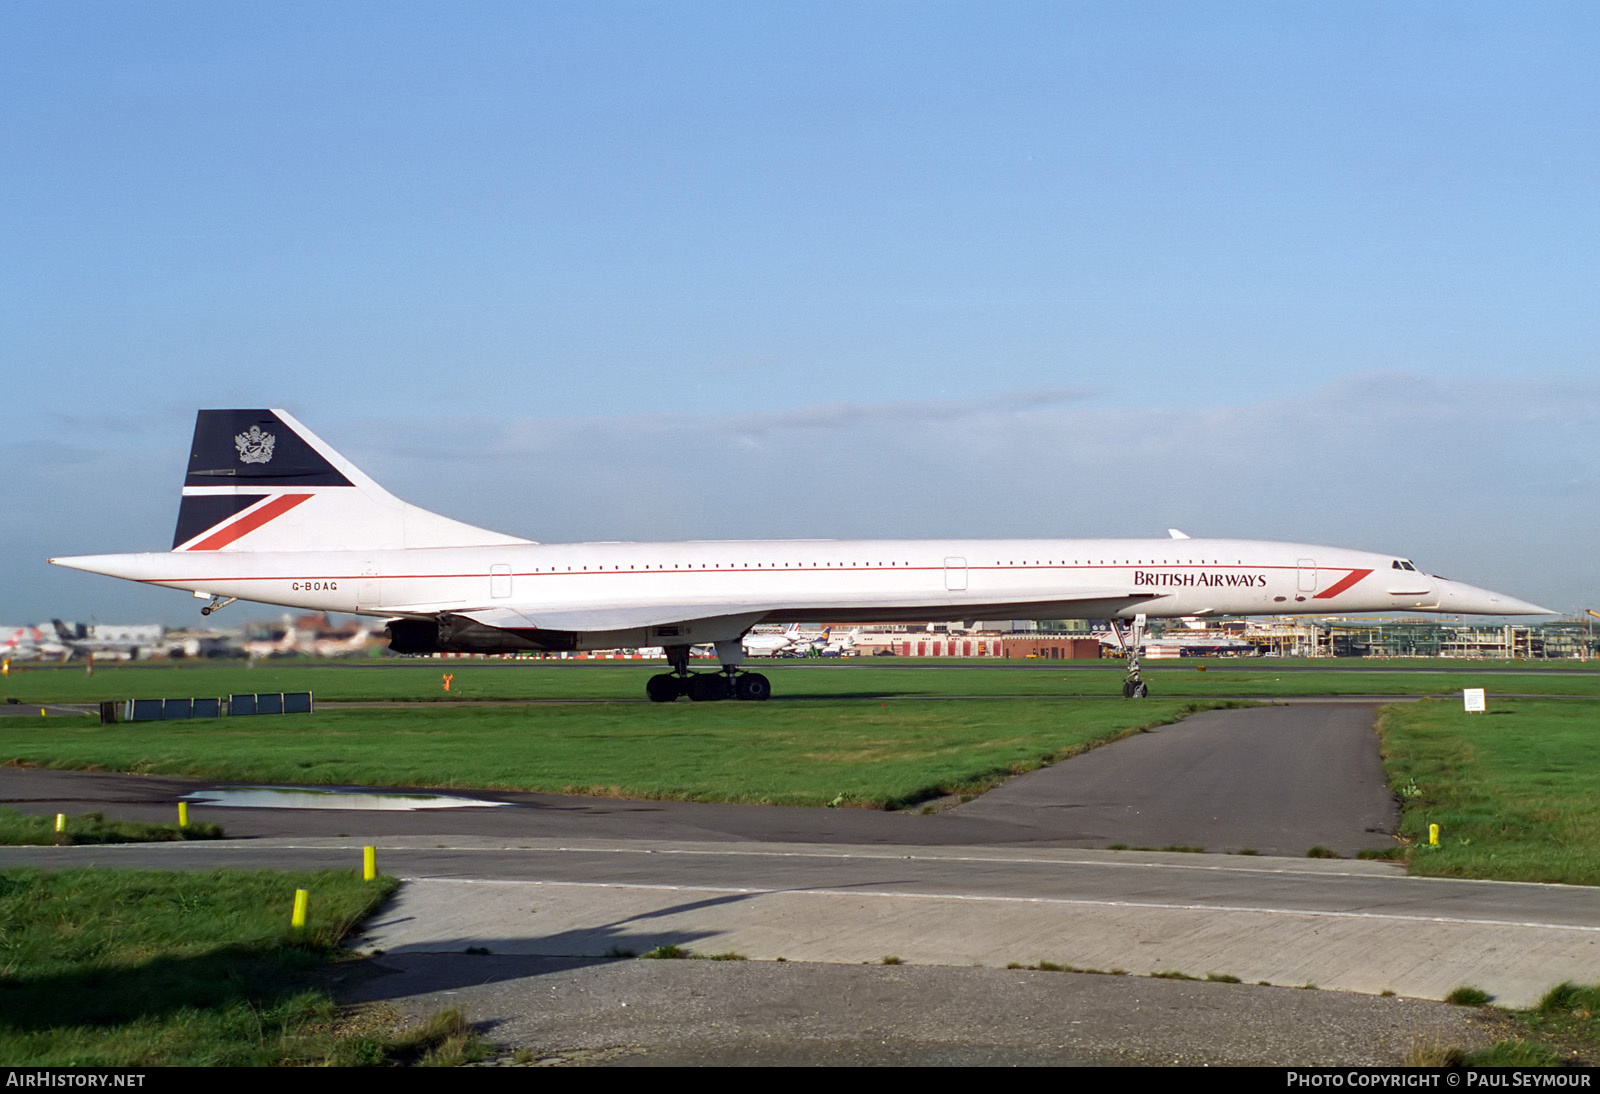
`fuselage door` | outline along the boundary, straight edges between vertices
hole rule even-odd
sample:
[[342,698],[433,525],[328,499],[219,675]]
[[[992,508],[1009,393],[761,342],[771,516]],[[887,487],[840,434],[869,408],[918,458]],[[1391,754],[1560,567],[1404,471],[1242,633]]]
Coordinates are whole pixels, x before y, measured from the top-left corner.
[[375,562],[368,561],[363,563],[357,585],[356,604],[358,611],[381,607],[380,581],[378,568]]
[[490,593],[492,598],[509,598],[512,594],[512,570],[509,564],[496,564],[491,567],[490,580]]
[[945,573],[945,586],[948,591],[965,591],[968,587],[968,577],[966,561],[964,557],[946,557],[944,561]]
[[1316,563],[1313,559],[1303,558],[1298,560],[1297,591],[1304,593],[1314,592],[1317,587],[1318,579]]

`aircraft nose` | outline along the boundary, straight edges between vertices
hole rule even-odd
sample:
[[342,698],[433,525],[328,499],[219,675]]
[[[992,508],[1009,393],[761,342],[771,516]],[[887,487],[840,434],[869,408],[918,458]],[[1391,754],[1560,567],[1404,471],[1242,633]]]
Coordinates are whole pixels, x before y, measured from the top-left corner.
[[1434,578],[1438,588],[1441,609],[1452,613],[1514,616],[1531,615],[1557,615],[1555,611],[1509,596],[1456,581]]

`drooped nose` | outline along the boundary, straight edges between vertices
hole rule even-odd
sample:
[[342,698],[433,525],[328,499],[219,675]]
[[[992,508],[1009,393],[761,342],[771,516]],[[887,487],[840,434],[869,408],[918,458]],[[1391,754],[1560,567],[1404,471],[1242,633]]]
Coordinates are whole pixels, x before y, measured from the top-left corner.
[[1452,613],[1514,616],[1529,615],[1556,615],[1555,611],[1503,594],[1462,583],[1434,577],[1434,581],[1437,587],[1440,609]]

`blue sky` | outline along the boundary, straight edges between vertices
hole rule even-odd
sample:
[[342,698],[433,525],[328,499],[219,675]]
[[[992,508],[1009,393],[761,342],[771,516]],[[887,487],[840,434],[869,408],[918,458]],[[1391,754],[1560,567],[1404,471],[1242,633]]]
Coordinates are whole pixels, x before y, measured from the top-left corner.
[[188,598],[44,566],[46,555],[165,548],[196,407],[285,406],[399,495],[450,515],[544,540],[696,537],[1207,534],[1289,539],[1408,553],[1427,568],[1569,611],[1600,602],[1600,68],[1600,9],[1589,3],[571,3],[111,4],[17,0],[0,7],[0,361],[5,383],[0,619],[198,620]]

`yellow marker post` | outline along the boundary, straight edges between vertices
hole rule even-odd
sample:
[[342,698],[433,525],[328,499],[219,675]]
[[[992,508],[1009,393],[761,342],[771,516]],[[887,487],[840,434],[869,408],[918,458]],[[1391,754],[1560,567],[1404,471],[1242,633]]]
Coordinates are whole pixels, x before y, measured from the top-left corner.
[[62,813],[57,813],[55,820],[55,833],[61,833],[65,831],[66,815]]
[[363,846],[363,879],[370,882],[377,877],[375,846]]
[[178,823],[180,828],[188,826],[188,803],[181,801],[178,804]]
[[296,929],[303,929],[305,925],[308,900],[308,891],[303,889],[296,889],[295,894],[291,922],[291,928]]
[[1439,838],[1439,826],[1436,822],[1429,825],[1429,842],[1430,846],[1438,846]]

